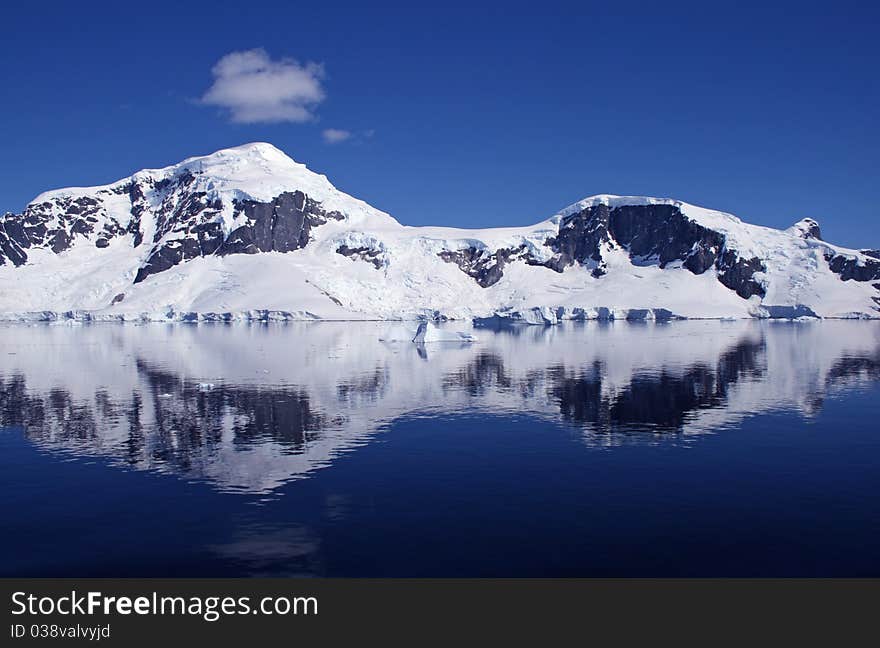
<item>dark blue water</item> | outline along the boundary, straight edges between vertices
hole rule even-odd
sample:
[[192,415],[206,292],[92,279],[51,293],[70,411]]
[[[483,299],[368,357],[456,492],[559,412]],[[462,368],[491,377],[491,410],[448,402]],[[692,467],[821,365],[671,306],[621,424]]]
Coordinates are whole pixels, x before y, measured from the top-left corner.
[[880,328],[874,323],[809,324],[679,323],[662,326],[592,326],[480,333],[477,345],[421,347],[382,344],[373,325],[291,327],[107,327],[3,329],[0,381],[0,517],[0,576],[880,576],[880,425]]

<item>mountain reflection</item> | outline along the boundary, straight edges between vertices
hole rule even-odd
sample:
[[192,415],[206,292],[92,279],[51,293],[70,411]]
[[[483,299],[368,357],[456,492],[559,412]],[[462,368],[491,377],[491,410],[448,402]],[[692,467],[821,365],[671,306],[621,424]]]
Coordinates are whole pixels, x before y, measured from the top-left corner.
[[331,324],[274,326],[163,326],[5,327],[0,345],[0,427],[19,428],[36,447],[83,457],[103,457],[114,463],[206,481],[220,490],[264,494],[331,463],[340,453],[367,442],[396,419],[411,415],[452,417],[462,410],[490,415],[527,414],[578,428],[587,443],[605,445],[627,442],[677,440],[734,427],[745,416],[781,408],[812,416],[836,389],[880,380],[880,326],[871,322],[826,322],[809,324],[680,322],[654,325],[567,325],[552,328],[524,327],[515,332],[478,330],[479,341],[472,345],[384,344],[381,324]]
[[756,340],[748,339],[737,343],[728,351],[722,354],[714,364],[700,362],[676,372],[660,366],[655,372],[642,372],[634,374],[628,384],[618,394],[603,390],[605,371],[601,363],[596,363],[586,371],[574,376],[568,375],[564,365],[551,369],[553,394],[558,401],[563,418],[578,423],[590,423],[600,432],[629,432],[647,429],[665,432],[679,432],[684,428],[690,413],[700,409],[724,407],[729,390],[743,379],[760,380],[766,370],[760,363],[765,347],[765,341],[763,337]]
[[[222,441],[225,427],[230,425],[235,444],[242,446],[269,440],[279,443],[289,452],[302,452],[319,431],[330,424],[329,417],[313,408],[306,389],[283,386],[216,386],[212,383],[195,383],[175,374],[153,368],[147,361],[139,359],[137,363],[138,370],[151,390],[155,433],[170,442],[163,445],[172,452],[179,447],[199,446]],[[132,398],[130,423],[140,419],[140,399]]]

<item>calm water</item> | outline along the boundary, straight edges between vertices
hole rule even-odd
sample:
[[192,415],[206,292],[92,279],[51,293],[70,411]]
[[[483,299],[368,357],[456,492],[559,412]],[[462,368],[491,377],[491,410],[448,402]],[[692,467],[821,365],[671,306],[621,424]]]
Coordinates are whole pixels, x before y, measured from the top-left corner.
[[478,332],[473,345],[385,343],[391,325],[361,324],[166,326],[162,325],[8,326],[0,329],[0,576],[326,575],[331,576],[880,576],[880,324],[863,322],[783,323],[683,322],[664,325],[593,324]]

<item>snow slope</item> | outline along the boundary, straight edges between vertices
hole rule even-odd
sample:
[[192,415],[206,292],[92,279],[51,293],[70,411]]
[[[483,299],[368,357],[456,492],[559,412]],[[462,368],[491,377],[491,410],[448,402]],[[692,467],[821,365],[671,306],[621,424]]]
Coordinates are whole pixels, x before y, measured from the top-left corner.
[[[880,261],[863,252],[836,247],[813,235],[819,226],[806,220],[785,231],[746,224],[734,216],[667,199],[600,195],[576,203],[532,227],[475,230],[404,226],[385,213],[336,189],[324,176],[312,172],[270,144],[256,143],[216,152],[161,169],[145,170],[106,186],[55,190],[39,195],[22,215],[6,214],[0,221],[0,318],[132,320],[328,319],[339,320],[506,317],[541,308],[550,322],[560,318],[730,318],[813,315],[824,317],[880,317]],[[639,255],[640,248],[658,251]]]

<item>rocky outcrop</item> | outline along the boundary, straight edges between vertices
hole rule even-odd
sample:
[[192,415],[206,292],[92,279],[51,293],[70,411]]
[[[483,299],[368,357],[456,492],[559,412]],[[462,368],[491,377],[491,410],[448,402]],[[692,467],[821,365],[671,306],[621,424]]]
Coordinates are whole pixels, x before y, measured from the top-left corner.
[[863,282],[867,281],[880,280],[880,260],[875,261],[870,259],[859,259],[858,257],[847,255],[826,253],[825,257],[829,264],[831,271],[840,276],[841,280],[846,281],[853,280]]
[[[699,275],[715,266],[720,282],[744,298],[757,294],[763,296],[765,291],[753,275],[764,270],[762,262],[757,258],[743,259],[734,249],[728,249],[724,235],[697,223],[685,216],[677,205],[668,204],[623,206],[609,209],[605,204],[591,207],[566,219],[561,226],[561,231],[581,230],[587,232],[587,241],[610,241],[628,252],[630,260],[637,265],[656,264],[662,269],[673,263],[679,263],[690,272]],[[602,255],[598,243],[588,256],[593,261]],[[570,223],[584,220],[597,222],[594,226],[580,225],[572,229]],[[585,256],[582,252],[572,260],[579,261]],[[548,245],[558,244],[558,236],[556,241],[548,241]],[[602,232],[598,238],[593,232]]]
[[738,294],[742,298],[747,299],[755,295],[765,297],[765,288],[755,277],[756,273],[766,271],[763,262],[755,257],[747,259],[741,257],[735,252],[727,249],[716,263],[718,271],[718,278],[721,283]]
[[818,222],[811,218],[805,218],[800,221],[787,230],[793,234],[802,238],[822,241],[821,229]]
[[632,260],[637,263],[655,262],[662,268],[673,262],[679,262],[694,274],[702,274],[715,264],[725,243],[723,235],[702,226],[684,216],[676,205],[619,206],[611,211],[609,220],[610,232],[615,241],[627,249]]
[[530,261],[532,265],[542,265],[558,272],[576,263],[590,267],[592,275],[598,278],[606,273],[605,263],[602,253],[602,247],[612,245],[611,236],[609,232],[610,211],[607,205],[597,205],[567,217],[561,222],[557,236],[549,238],[545,244],[556,254],[547,262]]
[[[16,266],[23,265],[27,259],[27,255],[20,243],[20,238],[16,237],[14,234],[21,226],[14,222],[13,223],[11,214],[7,214],[0,223],[0,265],[4,265],[10,263]],[[12,233],[8,230],[14,228]]]
[[437,255],[445,261],[456,264],[464,273],[473,278],[482,288],[487,288],[495,284],[502,278],[505,265],[515,258],[527,257],[524,246],[514,249],[502,248],[492,252],[471,246],[463,249],[453,250],[443,250]]
[[[235,202],[233,219],[244,222],[225,237],[221,222],[216,221],[200,222],[205,210],[219,209],[219,206],[206,205],[202,196],[194,196],[179,207],[174,214],[181,225],[173,231],[181,233],[180,238],[167,240],[153,250],[148,260],[138,271],[135,283],[141,282],[149,276],[168,269],[184,261],[201,256],[239,254],[254,254],[262,252],[288,252],[305,247],[309,240],[311,230],[331,220],[341,220],[344,216],[336,212],[326,212],[319,203],[310,199],[301,191],[283,193],[270,202],[260,202],[249,200]],[[167,227],[168,220],[162,220],[163,226]]]
[[604,204],[591,206],[563,218],[560,222],[557,235],[547,239],[544,245],[554,253],[549,260],[537,259],[522,246],[514,249],[504,248],[493,251],[471,247],[440,252],[439,256],[448,262],[454,263],[484,288],[494,285],[502,278],[505,265],[518,258],[529,265],[546,267],[560,273],[576,264],[588,268],[595,279],[607,273],[606,252],[615,249],[624,250],[635,265],[657,265],[662,269],[675,262],[698,276],[714,267],[722,284],[745,299],[755,295],[764,296],[766,290],[755,275],[765,270],[763,262],[756,257],[743,258],[736,250],[729,248],[724,235],[697,223],[683,214],[678,206],[670,204],[631,205],[612,208]]
[[244,201],[236,204],[236,214],[243,214],[248,223],[233,230],[219,248],[218,253],[222,255],[238,253],[252,254],[260,252],[288,252],[305,247],[309,240],[311,229],[325,223],[329,220],[342,220],[344,215],[334,212],[328,213],[323,210],[320,204],[310,199],[301,191],[283,193],[271,202]]
[[[230,232],[224,232],[223,215],[228,206],[196,188],[198,174],[188,170],[173,176],[157,180],[149,175],[135,175],[129,180],[109,187],[97,188],[92,195],[48,194],[46,199],[31,204],[20,214],[6,214],[0,221],[0,265],[11,264],[19,266],[27,262],[29,249],[44,248],[60,255],[83,238],[99,249],[107,248],[117,238],[131,234],[130,245],[135,248],[145,245],[152,245],[146,261],[136,274],[135,283],[190,259],[215,254],[251,254],[270,251],[287,252],[305,247],[312,229],[329,221],[345,218],[341,213],[324,210],[320,203],[297,191],[282,193],[270,201],[239,200],[232,205],[233,221],[241,224]],[[145,241],[143,215],[149,211],[156,222],[151,237]],[[120,201],[128,221],[120,222]]]
[[92,240],[100,247],[106,247],[113,238],[125,233],[125,229],[114,219],[107,216],[104,201],[115,197],[115,192],[105,188],[92,196],[79,196],[61,195],[39,202],[32,203],[20,214],[6,214],[0,222],[0,266],[9,263],[18,266],[27,262],[29,248],[47,248],[57,254],[66,251],[80,238]]
[[371,264],[377,269],[383,268],[383,261],[381,258],[382,250],[377,249],[365,246],[351,247],[345,244],[341,244],[336,248],[336,253],[349,258],[355,258]]

